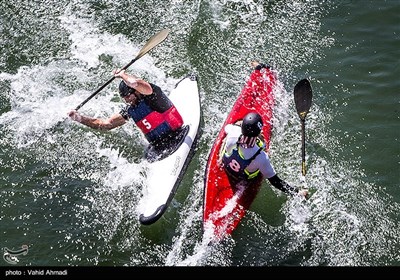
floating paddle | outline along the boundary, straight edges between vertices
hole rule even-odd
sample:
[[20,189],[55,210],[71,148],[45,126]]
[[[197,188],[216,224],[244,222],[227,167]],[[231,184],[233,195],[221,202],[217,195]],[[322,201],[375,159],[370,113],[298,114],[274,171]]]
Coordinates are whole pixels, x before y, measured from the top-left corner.
[[305,119],[308,113],[311,106],[312,100],[312,88],[310,83],[307,79],[303,79],[296,84],[294,88],[294,98],[296,109],[301,121],[302,141],[302,174],[304,177],[306,173],[305,158]]
[[[142,48],[135,58],[131,60],[128,64],[124,66],[121,70],[125,70],[126,69],[136,61],[160,43],[165,40],[169,33],[169,29],[164,29],[159,32],[151,37]],[[114,75],[113,77],[104,84],[99,88],[80,104],[74,109],[77,111],[86,103],[102,90],[105,87],[115,79]]]

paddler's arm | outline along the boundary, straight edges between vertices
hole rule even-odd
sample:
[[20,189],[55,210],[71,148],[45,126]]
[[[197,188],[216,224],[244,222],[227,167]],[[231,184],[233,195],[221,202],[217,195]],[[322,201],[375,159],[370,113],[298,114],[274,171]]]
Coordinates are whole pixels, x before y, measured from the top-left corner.
[[224,129],[226,136],[223,140],[218,156],[217,163],[221,168],[223,164],[222,161],[222,159],[226,150],[227,139],[232,137],[236,139],[238,136],[238,131],[235,132],[235,129],[238,129],[236,128],[241,126],[237,123],[242,121],[240,120],[233,124],[227,124]]
[[276,188],[289,195],[293,196],[297,194],[307,198],[308,194],[308,190],[299,188],[294,186],[291,186],[286,182],[278,177],[276,173],[273,177],[269,178],[268,179],[271,184]]
[[137,91],[141,94],[146,95],[150,95],[153,93],[153,89],[150,84],[146,81],[132,74],[127,74],[124,70],[118,69],[114,69],[113,72],[114,76],[123,79],[128,86],[135,89]]
[[71,119],[75,121],[83,124],[94,129],[103,130],[110,130],[114,128],[118,127],[126,123],[126,119],[120,114],[115,114],[111,116],[111,117],[107,119],[93,118],[86,116],[82,115],[75,110],[71,110],[68,114]]

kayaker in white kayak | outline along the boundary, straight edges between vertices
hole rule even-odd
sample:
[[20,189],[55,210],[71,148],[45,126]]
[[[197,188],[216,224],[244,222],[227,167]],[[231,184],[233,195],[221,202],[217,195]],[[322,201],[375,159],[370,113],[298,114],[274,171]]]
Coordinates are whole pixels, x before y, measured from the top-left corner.
[[106,119],[94,118],[81,114],[75,110],[70,111],[68,115],[71,119],[82,124],[95,129],[104,130],[109,130],[124,125],[131,117],[137,126],[143,133],[145,137],[150,144],[146,152],[146,158],[154,160],[160,153],[174,146],[171,142],[177,142],[184,136],[183,121],[182,117],[172,102],[159,86],[148,82],[134,75],[127,74],[124,70],[116,69],[112,72],[114,76],[122,79],[119,85],[119,91],[121,98],[123,98],[127,106],[119,112]]
[[229,124],[225,126],[226,137],[220,153],[219,164],[223,165],[225,171],[230,179],[237,184],[242,181],[246,183],[252,180],[259,180],[259,176],[267,180],[276,188],[288,194],[293,195],[298,194],[305,197],[308,197],[308,190],[292,186],[283,180],[279,178],[275,170],[265,149],[265,145],[260,134],[263,124],[261,116],[256,112],[251,112],[246,115],[243,120],[234,124]]

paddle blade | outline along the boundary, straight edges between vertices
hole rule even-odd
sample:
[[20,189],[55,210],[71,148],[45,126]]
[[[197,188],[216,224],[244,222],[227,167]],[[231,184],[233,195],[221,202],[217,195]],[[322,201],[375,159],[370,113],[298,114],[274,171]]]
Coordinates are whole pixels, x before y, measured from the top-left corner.
[[305,118],[308,113],[312,103],[312,88],[310,83],[307,79],[303,79],[298,82],[295,86],[294,91],[294,97],[296,109],[299,116],[301,120],[305,120]]
[[146,43],[142,48],[135,58],[135,60],[139,59],[141,57],[160,43],[165,40],[168,35],[170,31],[169,29],[165,29],[163,30],[162,30],[158,33],[152,36]]

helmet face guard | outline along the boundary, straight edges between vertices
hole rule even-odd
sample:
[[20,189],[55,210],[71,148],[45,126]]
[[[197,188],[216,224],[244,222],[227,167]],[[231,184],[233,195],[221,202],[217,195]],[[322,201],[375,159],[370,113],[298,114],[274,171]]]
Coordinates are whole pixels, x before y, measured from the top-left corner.
[[128,96],[136,91],[132,88],[126,85],[126,84],[122,79],[119,85],[119,91],[120,95],[122,98]]
[[262,119],[260,115],[259,114],[255,112],[251,112],[246,115],[243,119],[242,125],[241,126],[241,130],[243,135],[249,137],[257,137],[260,133],[262,129],[263,125]]

